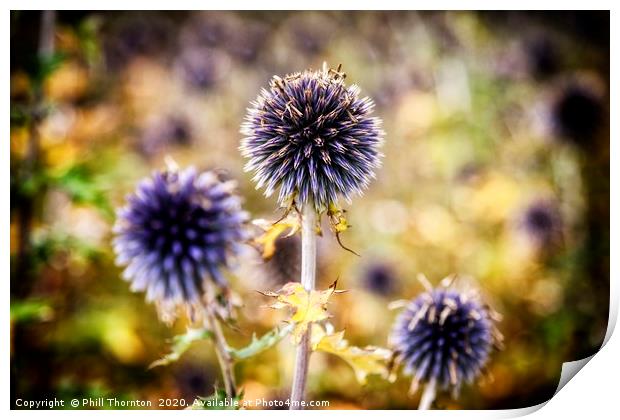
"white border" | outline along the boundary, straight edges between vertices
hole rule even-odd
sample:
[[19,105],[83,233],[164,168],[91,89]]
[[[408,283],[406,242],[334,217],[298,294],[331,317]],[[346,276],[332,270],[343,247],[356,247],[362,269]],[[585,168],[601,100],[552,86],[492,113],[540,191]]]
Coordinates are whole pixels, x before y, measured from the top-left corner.
[[[525,409],[488,411],[389,411],[389,416],[435,418],[512,418],[536,412],[533,417],[539,419],[546,419],[590,415],[602,418],[610,418],[610,413],[617,412],[617,382],[620,375],[620,339],[612,336],[618,312],[618,269],[616,261],[611,258],[611,290],[610,319],[604,347],[581,372],[578,380],[572,381],[547,403]],[[135,2],[109,0],[88,2],[89,7],[98,10],[142,9],[146,6],[155,10],[199,10],[204,9],[223,10],[242,9],[287,10],[303,6],[326,10],[352,9],[356,10],[375,9],[391,10],[408,9],[428,10],[451,9],[491,10],[502,9],[546,10],[556,8],[546,2],[528,0],[504,2],[490,1],[454,1],[412,2],[385,0],[375,3],[365,0],[336,2],[324,0],[315,0],[311,3],[295,3],[280,0],[256,3],[247,1],[229,0],[224,3],[214,3],[194,0]],[[5,42],[2,71],[4,83],[4,100],[1,105],[5,137],[5,150],[0,154],[1,180],[5,199],[1,208],[3,224],[0,245],[0,263],[5,274],[4,282],[5,292],[1,325],[3,340],[0,349],[5,362],[1,367],[3,400],[2,407],[7,411],[10,406],[9,367],[10,351],[9,285],[10,243],[9,207],[10,163],[8,135],[10,109],[9,96],[10,86],[9,51],[10,9],[20,10],[37,9],[79,10],[84,8],[84,2],[75,0],[47,2],[38,0],[22,1],[9,0],[3,16],[6,23],[3,30]],[[290,412],[269,411],[204,412],[180,411],[174,416],[208,416],[237,418],[249,416],[267,418],[289,416]],[[87,415],[96,418],[108,417],[111,412],[116,418],[129,417],[170,418],[170,412],[164,411],[89,411]],[[616,151],[617,145],[611,142],[611,181],[611,214],[618,214],[618,167],[620,163]],[[586,3],[573,1],[561,2],[562,9],[594,9],[611,10],[613,2],[609,1],[590,0]],[[349,412],[321,411],[321,416],[334,418],[344,416],[374,416],[382,414],[374,411],[357,411]],[[43,414],[53,419],[80,416],[85,413],[76,411],[48,411]],[[617,14],[611,11],[611,45],[618,46]],[[618,85],[611,82],[611,116],[615,110],[618,97]],[[39,413],[25,411],[11,411],[11,417],[26,418]],[[611,237],[618,237],[618,221],[611,218]],[[611,69],[618,69],[618,54],[612,47]],[[617,132],[617,123],[611,119],[611,139]],[[295,414],[302,417],[317,415],[310,410]],[[577,362],[567,366],[573,370],[578,366]]]
[[300,9],[329,10],[611,10],[613,2],[604,0],[591,0],[586,3],[566,0],[559,5],[550,2],[531,0],[512,1],[470,0],[466,2],[455,0],[436,0],[432,2],[395,0],[384,0],[380,2],[365,0],[343,0],[339,1],[327,0],[314,0],[310,2],[294,2],[282,0],[271,0],[256,2],[245,0],[228,0],[224,2],[214,2],[195,0],[177,0],[173,2],[157,0],[147,2],[115,0],[102,1],[98,0],[93,0],[86,3],[78,0],[57,0],[53,1],[33,0],[25,1],[8,0],[3,3],[8,4],[9,9],[22,10],[39,10],[43,9],[70,10],[208,10],[293,10]]

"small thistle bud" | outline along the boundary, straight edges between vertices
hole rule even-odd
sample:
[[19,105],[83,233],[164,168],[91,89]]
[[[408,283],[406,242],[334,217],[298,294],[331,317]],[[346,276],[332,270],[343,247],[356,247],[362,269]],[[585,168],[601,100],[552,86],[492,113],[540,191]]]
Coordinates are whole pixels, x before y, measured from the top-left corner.
[[411,389],[414,393],[420,382],[434,383],[442,389],[450,389],[457,394],[463,382],[471,383],[478,376],[488,360],[493,346],[501,344],[501,336],[495,327],[494,322],[498,315],[481,303],[477,293],[472,290],[461,292],[443,287],[428,290],[410,302],[406,308],[396,319],[390,338],[390,342],[397,354],[397,361],[403,364],[405,374],[414,376]]
[[240,148],[244,157],[248,159],[245,169],[253,172],[258,188],[265,187],[265,193],[268,197],[279,187],[278,201],[284,206],[312,203],[319,214],[336,204],[340,195],[349,201],[353,194],[361,194],[374,176],[374,169],[379,166],[381,157],[380,148],[383,135],[378,118],[371,116],[374,105],[371,99],[359,97],[360,89],[354,85],[347,87],[344,82],[345,73],[325,67],[319,71],[308,70],[283,77],[273,76],[268,90],[263,89],[248,111],[241,132],[245,137]]
[[172,169],[155,173],[140,183],[135,193],[128,196],[126,206],[119,210],[115,228],[114,249],[117,256],[116,263],[126,267],[122,277],[130,282],[132,291],[145,291],[147,301],[156,303],[161,317],[166,321],[173,320],[179,309],[184,309],[192,319],[201,318],[206,303],[208,282],[212,282],[223,289],[228,285],[220,269],[228,265],[230,257],[236,254],[239,242],[245,238],[243,226],[248,216],[241,208],[241,201],[234,191],[235,181],[222,181],[218,175],[211,171],[199,173],[193,168],[182,170]]

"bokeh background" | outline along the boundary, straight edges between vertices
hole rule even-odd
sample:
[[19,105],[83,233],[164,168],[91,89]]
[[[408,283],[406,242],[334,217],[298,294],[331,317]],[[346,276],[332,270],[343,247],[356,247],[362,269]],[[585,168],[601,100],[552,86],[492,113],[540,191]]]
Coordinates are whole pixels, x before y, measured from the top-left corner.
[[[11,400],[108,396],[121,399],[207,396],[220,379],[215,358],[209,342],[197,343],[175,364],[149,370],[148,365],[169,349],[168,339],[184,331],[183,321],[169,328],[158,321],[155,309],[127,288],[114,264],[110,243],[114,212],[139,179],[162,166],[167,155],[182,165],[221,169],[237,180],[251,216],[277,219],[276,203],[255,190],[238,151],[244,109],[272,75],[342,63],[348,79],[376,101],[376,114],[383,119],[386,135],[384,164],[366,195],[346,206],[352,229],[343,234],[344,243],[361,254],[361,259],[341,249],[330,233],[320,239],[320,287],[335,281],[349,292],[332,299],[333,321],[354,344],[384,346],[395,312],[387,309],[389,301],[412,298],[423,289],[414,278],[423,272],[435,283],[454,272],[477,285],[503,319],[499,326],[505,337],[505,350],[493,355],[485,380],[464,389],[458,400],[439,394],[437,408],[519,408],[547,400],[556,388],[562,362],[589,356],[600,346],[606,329],[609,293],[609,12],[28,12],[11,12]],[[275,259],[263,266],[250,248],[229,278],[243,301],[237,330],[225,331],[232,344],[243,345],[281,320],[255,290],[272,289],[296,276],[298,260],[297,239],[282,241]],[[322,354],[313,355],[308,389],[312,399],[329,399],[332,408],[416,408],[419,396],[408,397],[409,380],[401,377],[394,385],[375,377],[362,388],[345,362]],[[286,399],[293,365],[291,344],[285,342],[236,367],[246,398]]]

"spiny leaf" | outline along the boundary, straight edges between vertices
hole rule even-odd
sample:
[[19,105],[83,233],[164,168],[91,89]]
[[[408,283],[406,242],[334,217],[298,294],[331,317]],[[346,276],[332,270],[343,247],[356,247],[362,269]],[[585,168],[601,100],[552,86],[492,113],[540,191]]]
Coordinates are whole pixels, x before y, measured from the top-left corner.
[[214,394],[207,397],[200,397],[196,398],[193,404],[188,408],[192,410],[237,410],[241,408],[243,399],[244,392],[242,391],[236,396],[232,398],[227,397],[226,392],[222,389],[216,388]]
[[288,325],[284,327],[276,327],[259,338],[254,335],[250,344],[244,348],[236,349],[231,348],[229,351],[234,360],[241,360],[250,358],[274,346],[293,330],[293,325]]
[[284,236],[287,237],[292,236],[300,230],[300,221],[298,216],[288,215],[283,219],[274,223],[261,219],[253,221],[254,224],[264,230],[263,234],[257,237],[253,240],[254,244],[258,246],[262,249],[262,255],[263,259],[267,260],[273,256],[276,250],[275,244],[278,238],[287,231],[289,232]]
[[293,331],[293,342],[299,343],[304,333],[308,330],[308,326],[313,322],[318,322],[326,319],[330,316],[327,311],[327,303],[332,294],[344,292],[336,289],[337,282],[334,282],[327,290],[321,291],[313,290],[309,293],[300,283],[292,282],[284,285],[279,291],[263,293],[264,295],[277,298],[277,302],[269,306],[274,309],[289,308],[294,312],[288,322],[294,324]]
[[183,353],[187,351],[193,342],[204,339],[211,338],[213,335],[211,331],[203,328],[197,329],[190,329],[184,334],[173,337],[172,342],[171,351],[170,353],[155,361],[149,366],[149,369],[159,366],[164,366],[176,361],[180,358]]
[[344,339],[344,331],[333,333],[327,331],[320,325],[314,324],[312,331],[312,347],[313,351],[321,351],[335,355],[341,358],[345,361],[353,368],[357,380],[362,384],[366,383],[368,375],[375,374],[379,375],[385,379],[390,379],[390,372],[389,365],[392,355],[390,350],[373,346],[368,346],[361,348],[349,345],[347,340]]

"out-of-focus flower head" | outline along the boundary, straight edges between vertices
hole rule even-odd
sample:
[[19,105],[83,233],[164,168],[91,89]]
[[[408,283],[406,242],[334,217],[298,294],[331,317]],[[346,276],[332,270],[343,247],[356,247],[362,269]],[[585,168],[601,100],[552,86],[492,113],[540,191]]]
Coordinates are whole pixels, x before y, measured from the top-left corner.
[[285,36],[292,42],[292,48],[310,56],[320,53],[326,46],[330,38],[335,32],[335,22],[326,14],[317,14],[313,12],[294,13],[284,24],[282,27],[286,32]]
[[527,55],[528,66],[530,72],[534,77],[542,79],[551,76],[557,72],[561,66],[558,48],[548,36],[540,35],[530,40],[525,44],[525,51]]
[[434,384],[442,390],[450,389],[455,397],[464,382],[472,383],[487,363],[493,347],[501,344],[502,337],[495,325],[498,315],[482,302],[476,289],[461,291],[451,287],[448,279],[444,280],[441,287],[432,288],[426,279],[422,277],[427,290],[411,301],[396,319],[389,340],[396,353],[396,360],[404,366],[404,373],[413,377],[411,388],[413,394],[421,382]]
[[200,45],[208,47],[216,47],[222,44],[230,34],[229,26],[230,15],[220,12],[201,12],[193,15],[182,29],[181,36],[181,44],[191,44],[196,46]]
[[391,295],[397,288],[397,282],[393,268],[389,265],[384,263],[373,263],[366,268],[363,274],[363,278],[362,279],[364,287],[371,292],[383,296]]
[[385,74],[382,80],[378,81],[378,85],[373,89],[373,97],[378,107],[382,109],[397,108],[401,99],[413,90],[430,90],[435,82],[426,75],[424,75],[414,69],[409,68],[405,66],[395,66],[391,68]]
[[172,321],[180,310],[184,310],[192,320],[203,319],[205,305],[213,303],[213,285],[226,290],[227,282],[222,273],[222,268],[227,267],[232,256],[237,254],[240,242],[246,238],[244,224],[248,217],[241,207],[241,199],[235,194],[236,182],[224,181],[213,171],[198,173],[193,167],[184,170],[172,169],[158,172],[140,182],[135,192],[127,197],[127,205],[119,210],[115,228],[114,247],[118,265],[126,266],[122,277],[130,282],[132,291],[145,291],[147,302],[156,302],[161,318],[165,321]]
[[198,397],[208,395],[211,391],[217,377],[214,371],[203,364],[199,364],[195,362],[188,362],[180,365],[174,371],[174,380],[181,398],[192,401]]
[[259,56],[261,49],[266,41],[269,31],[266,25],[259,21],[248,19],[236,21],[232,28],[233,29],[232,36],[226,40],[225,49],[233,57],[243,63],[248,64],[254,63]]
[[572,141],[581,146],[586,146],[597,133],[603,118],[604,108],[601,100],[598,94],[591,89],[584,85],[574,84],[565,88],[556,101],[552,110],[553,127],[559,135]]
[[190,123],[186,118],[176,115],[170,115],[163,118],[158,118],[146,126],[141,135],[138,146],[141,152],[148,156],[153,156],[162,152],[169,146],[187,146],[191,142],[192,134]]
[[183,50],[177,59],[176,64],[176,68],[180,76],[190,87],[205,90],[214,87],[223,77],[229,67],[229,60],[227,56],[217,50],[203,47],[190,47]]
[[216,12],[205,12],[191,18],[181,33],[181,44],[185,47],[203,47],[217,48],[225,52],[232,58],[246,64],[255,62],[268,36],[269,28],[261,21],[239,14]]
[[530,203],[524,210],[519,222],[519,225],[537,247],[544,248],[555,245],[561,240],[562,232],[562,220],[556,203],[548,199],[539,199]]
[[301,205],[311,202],[319,213],[336,204],[339,196],[343,196],[349,201],[354,194],[361,194],[374,176],[374,169],[380,165],[381,154],[379,150],[384,134],[380,127],[381,121],[372,115],[374,104],[369,97],[359,98],[359,87],[352,85],[347,87],[344,82],[345,75],[340,70],[328,69],[326,65],[319,71],[308,70],[287,75],[283,78],[276,76],[272,78],[269,89],[263,89],[249,110],[240,132],[246,136],[242,141],[241,148],[243,156],[249,159],[244,169],[254,172],[257,188],[265,187],[265,193],[268,197],[279,187],[278,202],[289,208],[293,203]]
[[151,14],[147,16],[131,13],[114,20],[104,34],[104,52],[107,66],[114,70],[122,69],[135,57],[145,55],[157,55],[168,52],[173,40],[172,36],[173,32],[170,22],[160,14]]

